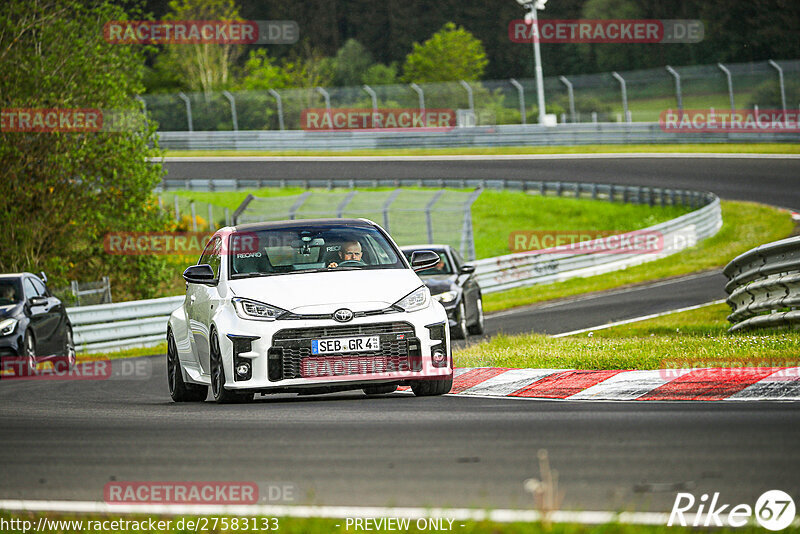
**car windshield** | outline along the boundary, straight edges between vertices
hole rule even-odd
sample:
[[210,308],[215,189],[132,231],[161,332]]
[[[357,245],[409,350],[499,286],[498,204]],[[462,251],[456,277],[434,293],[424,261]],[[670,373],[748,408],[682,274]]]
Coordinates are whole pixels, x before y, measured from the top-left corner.
[[5,305],[14,304],[21,301],[21,293],[18,282],[16,280],[6,279],[4,280],[0,280],[0,306]]
[[401,269],[406,267],[393,245],[376,228],[336,225],[312,225],[287,228],[279,227],[249,232],[238,232],[230,235],[230,270],[232,278],[339,270],[372,269]]
[[[448,275],[453,274],[451,263],[444,251],[435,251],[439,256],[440,260],[438,264],[430,268],[418,272],[417,274],[422,277],[426,276],[443,275]],[[411,256],[415,250],[406,250],[402,251],[410,263]],[[418,249],[421,250],[432,250],[430,249]]]

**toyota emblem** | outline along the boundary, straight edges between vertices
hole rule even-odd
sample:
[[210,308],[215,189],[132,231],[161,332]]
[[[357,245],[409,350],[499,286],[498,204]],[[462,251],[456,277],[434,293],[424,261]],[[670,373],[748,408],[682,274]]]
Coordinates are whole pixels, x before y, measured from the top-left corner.
[[354,315],[352,311],[348,309],[343,308],[338,310],[334,312],[333,317],[337,322],[342,322],[342,323],[351,321],[353,319]]

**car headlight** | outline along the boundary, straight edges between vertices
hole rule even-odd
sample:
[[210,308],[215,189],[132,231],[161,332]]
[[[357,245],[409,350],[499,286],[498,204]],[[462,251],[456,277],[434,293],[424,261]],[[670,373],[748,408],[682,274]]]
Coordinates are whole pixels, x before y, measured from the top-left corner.
[[454,301],[458,295],[458,291],[454,290],[453,290],[437,294],[432,296],[432,298],[442,303],[448,303]]
[[412,312],[427,308],[431,304],[430,291],[426,286],[422,286],[398,301],[393,305],[401,308],[407,312]]
[[0,335],[4,336],[12,334],[14,331],[19,320],[11,318],[9,318],[4,320],[0,321]]
[[232,299],[234,306],[239,317],[245,319],[252,319],[269,321],[273,321],[288,313],[287,311],[267,304],[247,299],[237,297]]

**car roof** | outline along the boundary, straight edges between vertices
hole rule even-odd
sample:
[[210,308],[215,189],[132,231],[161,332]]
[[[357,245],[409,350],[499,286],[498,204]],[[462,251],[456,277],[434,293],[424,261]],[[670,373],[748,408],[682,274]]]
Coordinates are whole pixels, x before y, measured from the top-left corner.
[[293,228],[318,225],[332,227],[353,228],[351,227],[366,228],[372,228],[376,227],[375,223],[364,219],[340,218],[326,218],[324,219],[302,219],[249,223],[238,225],[233,227],[233,231],[252,231],[285,228]]
[[0,274],[0,279],[9,279],[16,278],[20,279],[24,277],[25,276],[32,276],[38,278],[40,278],[38,276],[32,273],[27,272],[23,272],[21,273],[8,273]]
[[406,245],[400,247],[402,251],[417,250],[445,250],[453,248],[449,245],[443,244],[421,244],[419,245]]

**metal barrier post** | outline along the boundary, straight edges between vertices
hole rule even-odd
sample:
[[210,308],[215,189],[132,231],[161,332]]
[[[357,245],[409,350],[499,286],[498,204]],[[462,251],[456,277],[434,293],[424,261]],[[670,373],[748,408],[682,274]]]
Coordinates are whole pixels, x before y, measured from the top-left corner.
[[674,77],[675,83],[675,87],[677,103],[679,117],[682,117],[683,109],[680,76],[678,72],[669,65],[665,67],[668,72]]
[[473,92],[471,86],[467,82],[463,80],[458,80],[462,87],[464,87],[467,92],[468,96],[468,104],[470,111],[474,114],[474,105]]
[[411,83],[409,86],[418,94],[420,112],[424,115],[426,110],[425,104],[424,91],[419,85],[415,83]]
[[377,96],[374,90],[369,86],[369,85],[365,84],[361,87],[370,95],[372,101],[373,113],[377,114],[378,111]]
[[221,92],[229,101],[231,110],[233,129],[234,131],[238,131],[238,126],[237,113],[235,104],[235,100],[232,94],[229,91],[225,90]]
[[183,92],[179,92],[178,95],[185,103],[187,116],[188,129],[189,133],[193,131],[193,126],[191,104],[190,99]]
[[768,62],[770,65],[778,71],[780,92],[781,96],[781,103],[783,112],[786,113],[787,106],[786,103],[785,88],[784,81],[783,70],[778,64],[778,63],[770,59]]
[[626,122],[631,123],[631,117],[628,110],[628,103],[627,98],[626,83],[623,77],[615,71],[611,75],[620,83],[622,99],[624,115]]
[[343,213],[346,207],[350,202],[357,192],[356,190],[352,190],[348,194],[340,204],[337,208],[337,218],[343,218]]
[[526,124],[526,112],[524,92],[524,88],[515,78],[510,79],[510,83],[517,89],[518,93],[520,110],[521,118],[521,124],[524,125]]
[[572,123],[576,123],[576,118],[575,105],[574,98],[573,85],[567,78],[563,76],[559,76],[559,80],[567,87],[569,104],[570,114],[570,119]]
[[176,223],[180,223],[180,215],[178,197],[176,194],[173,198],[174,200],[175,219]]
[[732,84],[732,77],[730,72],[722,63],[717,63],[718,68],[724,73],[726,77],[730,103],[730,108],[732,112],[735,112],[734,94]]
[[464,212],[463,218],[462,237],[460,247],[460,254],[469,261],[475,260],[475,252],[474,235],[472,227],[471,212],[471,207],[483,191],[483,188],[477,188],[470,196],[463,206]]
[[318,86],[315,89],[318,93],[322,95],[325,101],[326,109],[329,114],[330,112],[331,107],[330,102],[330,97],[328,92],[323,88]]
[[444,193],[446,190],[439,190],[428,203],[425,208],[427,225],[428,243],[431,244],[433,243],[433,226],[432,222],[431,211],[434,205]]
[[208,208],[208,224],[209,230],[213,232],[214,231],[216,230],[216,226],[214,222],[213,212],[213,208],[212,204],[207,204]]
[[282,103],[282,99],[280,95],[277,91],[273,89],[269,89],[268,91],[271,96],[276,100],[278,116],[279,124],[279,128],[281,131],[285,130],[284,117]]
[[389,209],[391,205],[403,189],[395,189],[390,195],[384,203],[382,209],[383,213],[384,225],[384,229],[388,232],[390,231],[389,220]]
[[312,193],[311,191],[307,191],[300,195],[300,196],[293,206],[289,209],[288,217],[290,220],[294,220],[297,212],[302,205],[306,200]]
[[194,232],[197,232],[197,226],[196,213],[195,204],[194,200],[190,200],[190,210],[192,221],[192,227]]

